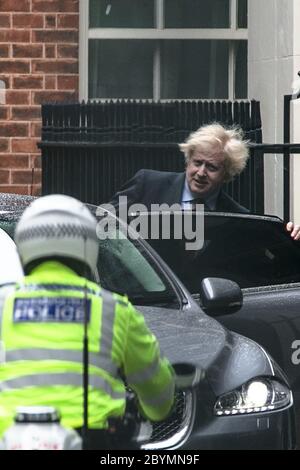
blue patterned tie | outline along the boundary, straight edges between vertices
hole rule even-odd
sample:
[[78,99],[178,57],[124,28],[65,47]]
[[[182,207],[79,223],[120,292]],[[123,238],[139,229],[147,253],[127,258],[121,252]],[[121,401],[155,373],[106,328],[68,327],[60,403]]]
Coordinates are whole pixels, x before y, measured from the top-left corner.
[[198,198],[196,198],[190,201],[192,210],[196,210],[197,209],[196,205],[198,204],[202,204],[205,205],[205,202],[202,197],[201,199],[200,197]]

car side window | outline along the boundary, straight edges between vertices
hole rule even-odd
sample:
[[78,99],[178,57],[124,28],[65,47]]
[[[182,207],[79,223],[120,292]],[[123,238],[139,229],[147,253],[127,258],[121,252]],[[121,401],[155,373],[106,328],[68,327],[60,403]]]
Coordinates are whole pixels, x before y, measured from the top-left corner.
[[300,244],[292,240],[284,230],[283,224],[262,219],[232,218],[223,224],[221,232],[216,231],[213,223],[207,229],[207,238],[210,244],[198,258],[197,263],[202,265],[201,270],[206,266],[207,271],[213,271],[216,276],[229,278],[239,283],[242,288],[276,285],[300,281]]
[[177,240],[162,240],[150,242],[192,293],[198,293],[202,279],[206,277],[221,277],[233,280],[243,288],[277,285],[288,283],[300,282],[300,242],[294,242],[286,232],[282,223],[264,219],[255,219],[239,217],[231,217],[211,215],[205,218],[205,241],[203,247],[197,251],[185,251],[185,244]]

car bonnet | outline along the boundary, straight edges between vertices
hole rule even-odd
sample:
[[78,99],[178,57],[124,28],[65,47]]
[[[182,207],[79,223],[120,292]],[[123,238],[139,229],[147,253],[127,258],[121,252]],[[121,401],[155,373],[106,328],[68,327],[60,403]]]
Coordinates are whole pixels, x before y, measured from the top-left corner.
[[137,307],[144,315],[148,325],[158,338],[162,351],[171,362],[192,362],[205,370],[207,379],[214,392],[217,396],[221,394],[234,389],[251,379],[258,376],[267,376],[274,375],[272,361],[260,345],[245,337],[228,330],[215,320],[202,313],[200,309],[174,310],[163,308],[144,307]]

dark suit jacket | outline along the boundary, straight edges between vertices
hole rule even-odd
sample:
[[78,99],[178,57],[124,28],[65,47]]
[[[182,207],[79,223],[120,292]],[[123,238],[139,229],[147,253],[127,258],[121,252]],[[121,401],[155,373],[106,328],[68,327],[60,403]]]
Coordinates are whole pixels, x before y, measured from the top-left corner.
[[[185,178],[185,173],[166,172],[142,169],[140,170],[122,187],[120,191],[115,194],[110,202],[117,208],[119,204],[118,196],[127,196],[127,203],[128,207],[135,203],[143,203],[149,211],[151,204],[160,204],[165,203],[169,205],[176,203],[180,204]],[[248,209],[240,205],[229,196],[225,192],[221,190],[217,200],[216,211],[248,213]]]

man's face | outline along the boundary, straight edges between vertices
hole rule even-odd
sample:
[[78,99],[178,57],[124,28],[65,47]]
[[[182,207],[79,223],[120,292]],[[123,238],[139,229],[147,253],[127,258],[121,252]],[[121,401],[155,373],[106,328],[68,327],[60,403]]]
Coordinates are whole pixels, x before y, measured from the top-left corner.
[[195,149],[186,167],[186,176],[189,187],[192,192],[199,194],[199,197],[208,197],[221,186],[224,180],[225,173],[224,166],[224,157],[221,153],[204,154],[199,149]]

